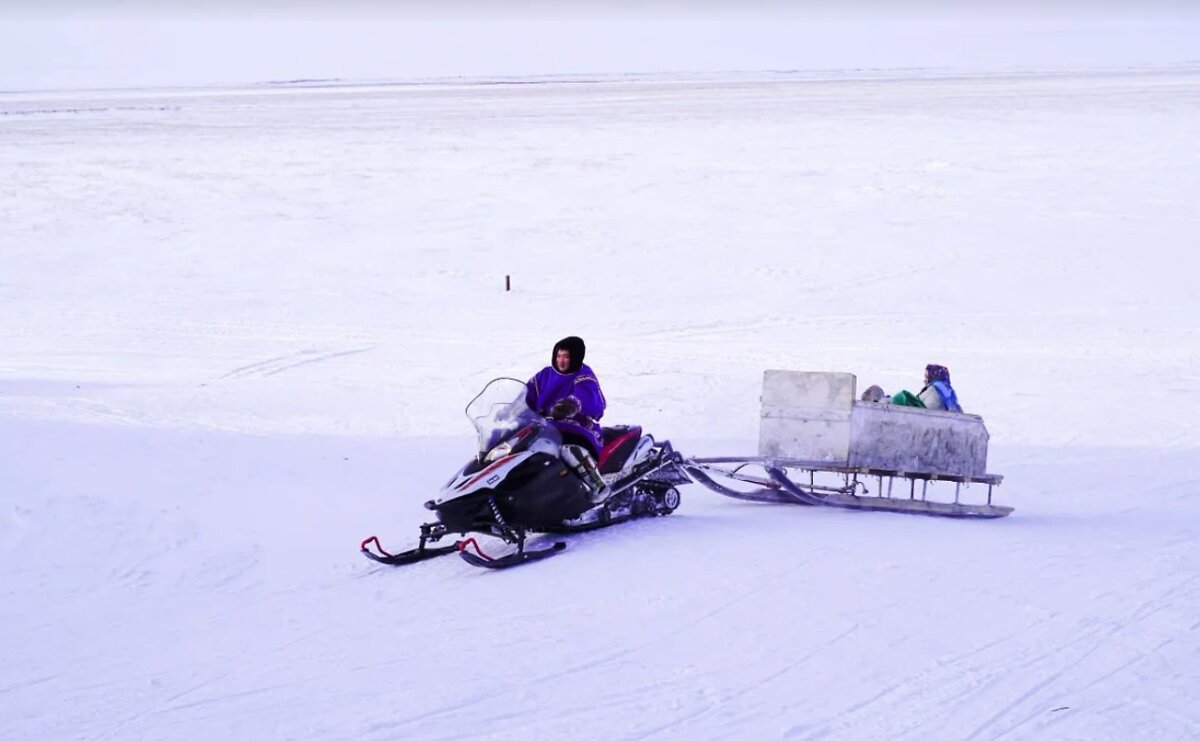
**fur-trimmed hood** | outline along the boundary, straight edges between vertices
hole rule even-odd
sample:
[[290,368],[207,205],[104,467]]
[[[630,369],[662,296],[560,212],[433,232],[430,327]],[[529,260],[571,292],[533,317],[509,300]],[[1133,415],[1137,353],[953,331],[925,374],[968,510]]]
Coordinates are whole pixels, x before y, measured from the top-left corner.
[[570,354],[570,364],[566,374],[573,374],[578,372],[583,365],[586,348],[584,341],[580,338],[576,336],[569,336],[558,341],[554,346],[552,352],[550,365],[557,373],[556,358],[557,352],[561,349],[566,349]]

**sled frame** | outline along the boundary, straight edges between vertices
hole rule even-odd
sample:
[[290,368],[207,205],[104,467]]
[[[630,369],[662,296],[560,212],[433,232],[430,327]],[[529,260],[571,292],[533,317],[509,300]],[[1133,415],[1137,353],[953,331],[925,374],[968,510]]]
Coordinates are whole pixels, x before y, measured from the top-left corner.
[[[990,474],[972,476],[850,466],[826,461],[767,457],[710,457],[686,459],[681,465],[694,481],[718,493],[742,500],[833,507],[849,509],[972,519],[992,519],[1008,516],[1014,508],[993,504],[993,489],[1002,482],[1002,476]],[[930,483],[954,483],[954,502],[940,502],[928,498]],[[963,488],[973,484],[987,486],[986,504],[967,503],[962,501]],[[723,485],[720,478],[753,485],[758,488],[746,491]],[[826,483],[830,475],[836,476],[840,484]],[[760,468],[764,475],[757,475],[745,469]],[[875,483],[874,494],[867,482]],[[822,480],[818,483],[817,474],[822,474]],[[901,492],[896,491],[899,480]]]

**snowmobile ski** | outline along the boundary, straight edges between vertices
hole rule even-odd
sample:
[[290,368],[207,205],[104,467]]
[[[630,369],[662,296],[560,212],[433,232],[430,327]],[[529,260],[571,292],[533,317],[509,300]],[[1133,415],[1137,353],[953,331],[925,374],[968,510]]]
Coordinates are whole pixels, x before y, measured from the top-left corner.
[[[419,547],[394,554],[385,551],[376,536],[372,536],[362,541],[360,548],[362,554],[372,560],[382,564],[394,566],[402,566],[450,554],[457,550],[455,545],[435,547],[426,547],[424,537]],[[374,542],[374,551],[368,546]]]
[[[538,561],[559,554],[566,549],[567,544],[561,541],[555,542],[549,546],[543,548],[527,549],[523,547],[523,541],[517,552],[502,556],[492,557],[483,552],[473,536],[458,542],[455,547],[462,559],[473,566],[496,570],[507,569],[534,561]],[[473,546],[475,552],[470,551]]]

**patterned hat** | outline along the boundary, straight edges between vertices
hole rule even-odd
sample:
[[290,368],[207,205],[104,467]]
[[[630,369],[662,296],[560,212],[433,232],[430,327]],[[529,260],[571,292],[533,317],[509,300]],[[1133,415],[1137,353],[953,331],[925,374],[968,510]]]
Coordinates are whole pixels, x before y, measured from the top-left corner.
[[942,365],[928,364],[925,368],[926,372],[929,376],[929,380],[931,383],[935,381],[941,381],[950,384],[950,376],[948,368]]

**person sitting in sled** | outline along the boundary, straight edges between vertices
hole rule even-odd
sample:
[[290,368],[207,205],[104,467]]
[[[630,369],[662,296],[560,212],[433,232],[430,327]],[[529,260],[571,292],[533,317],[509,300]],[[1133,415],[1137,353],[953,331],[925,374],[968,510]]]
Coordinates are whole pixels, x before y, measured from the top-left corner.
[[893,403],[897,405],[957,412],[962,412],[955,392],[950,382],[949,370],[944,366],[929,363],[925,368],[924,386],[918,395],[904,389],[889,398],[878,385],[872,385],[862,395],[862,401]]
[[595,374],[583,361],[586,348],[582,338],[571,336],[562,339],[554,345],[550,365],[544,368],[526,382],[526,402],[530,409],[550,419],[562,436],[561,458],[580,476],[591,491],[593,501],[598,503],[607,497],[608,491],[596,462],[602,447],[602,434],[599,422],[606,408],[606,402]]
[[928,364],[925,369],[925,385],[917,396],[922,402],[926,408],[957,412],[962,412],[955,391],[951,385],[949,371],[944,365]]

